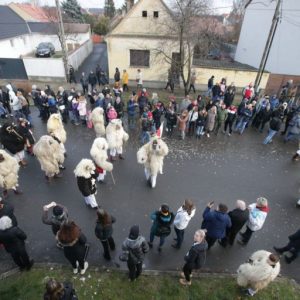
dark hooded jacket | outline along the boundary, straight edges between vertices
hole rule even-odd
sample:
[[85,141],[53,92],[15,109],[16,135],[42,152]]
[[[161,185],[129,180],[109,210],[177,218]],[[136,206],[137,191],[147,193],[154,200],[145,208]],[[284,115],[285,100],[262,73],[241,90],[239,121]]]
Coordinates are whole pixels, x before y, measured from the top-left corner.
[[25,241],[27,238],[26,234],[18,227],[14,226],[10,227],[10,228],[3,230],[0,229],[0,243],[4,245],[5,250],[10,253],[17,253],[25,251]]
[[12,221],[12,225],[15,226],[17,226],[18,225],[17,220],[14,214],[14,207],[11,203],[2,200],[1,202],[0,200],[0,218],[4,216],[8,216]]
[[187,265],[188,265],[189,269],[199,269],[203,267],[205,263],[206,259],[206,251],[208,247],[207,243],[204,239],[201,243],[194,243],[194,244],[187,253],[184,258]]
[[129,252],[128,256],[128,260],[135,264],[137,264],[143,262],[145,255],[149,250],[148,244],[143,236],[138,236],[138,238],[134,240],[127,237],[123,243],[122,248],[123,251],[127,251]]
[[207,206],[203,213],[203,219],[202,228],[207,229],[207,236],[211,237],[212,238],[221,239],[225,237],[226,233],[226,229],[231,227],[232,226],[230,218],[228,214],[220,212],[221,211],[212,210],[208,207]]

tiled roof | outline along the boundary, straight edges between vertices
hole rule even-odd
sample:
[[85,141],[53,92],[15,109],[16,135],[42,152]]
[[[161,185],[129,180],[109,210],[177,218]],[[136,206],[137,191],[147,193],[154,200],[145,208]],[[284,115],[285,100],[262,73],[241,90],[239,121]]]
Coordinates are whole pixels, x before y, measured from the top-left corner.
[[49,22],[48,18],[43,8],[29,4],[16,3],[12,3],[16,6],[30,16],[32,19],[28,20],[24,19],[27,21],[31,21],[33,18],[35,21],[44,22]]
[[0,40],[14,37],[29,33],[29,31],[25,21],[11,9],[8,6],[0,5]]
[[[33,22],[28,22],[28,25],[31,31],[31,32],[49,34],[56,34],[58,31],[58,27],[57,23],[53,23]],[[89,32],[89,28],[90,28],[89,24],[69,23],[64,23],[65,34],[66,33],[75,33],[73,34],[80,33],[85,33]]]
[[249,65],[240,63],[235,61],[223,60],[210,60],[198,59],[194,59],[193,61],[193,65],[197,67],[211,68],[214,69],[224,69],[242,71],[257,71],[257,68],[255,68]]

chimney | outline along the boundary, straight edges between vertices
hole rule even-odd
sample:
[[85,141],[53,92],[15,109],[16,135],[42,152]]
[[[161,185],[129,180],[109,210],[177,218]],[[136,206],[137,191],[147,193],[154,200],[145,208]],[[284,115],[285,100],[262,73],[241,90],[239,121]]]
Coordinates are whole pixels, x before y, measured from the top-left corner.
[[129,12],[129,10],[133,7],[134,3],[134,0],[126,0],[126,11]]

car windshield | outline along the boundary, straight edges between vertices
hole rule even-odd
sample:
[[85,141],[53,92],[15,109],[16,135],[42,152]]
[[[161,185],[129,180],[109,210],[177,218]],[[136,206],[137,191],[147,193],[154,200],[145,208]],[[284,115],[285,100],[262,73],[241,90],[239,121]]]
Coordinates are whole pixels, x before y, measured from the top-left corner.
[[41,47],[45,48],[49,48],[49,45],[46,43],[40,43],[38,46],[38,48],[43,48]]

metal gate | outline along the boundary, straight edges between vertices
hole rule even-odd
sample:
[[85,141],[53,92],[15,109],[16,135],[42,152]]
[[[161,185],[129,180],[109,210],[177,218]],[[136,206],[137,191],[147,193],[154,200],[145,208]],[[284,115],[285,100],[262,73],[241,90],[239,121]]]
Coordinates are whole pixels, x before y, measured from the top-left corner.
[[4,58],[0,58],[0,79],[28,79],[26,70],[22,59]]

